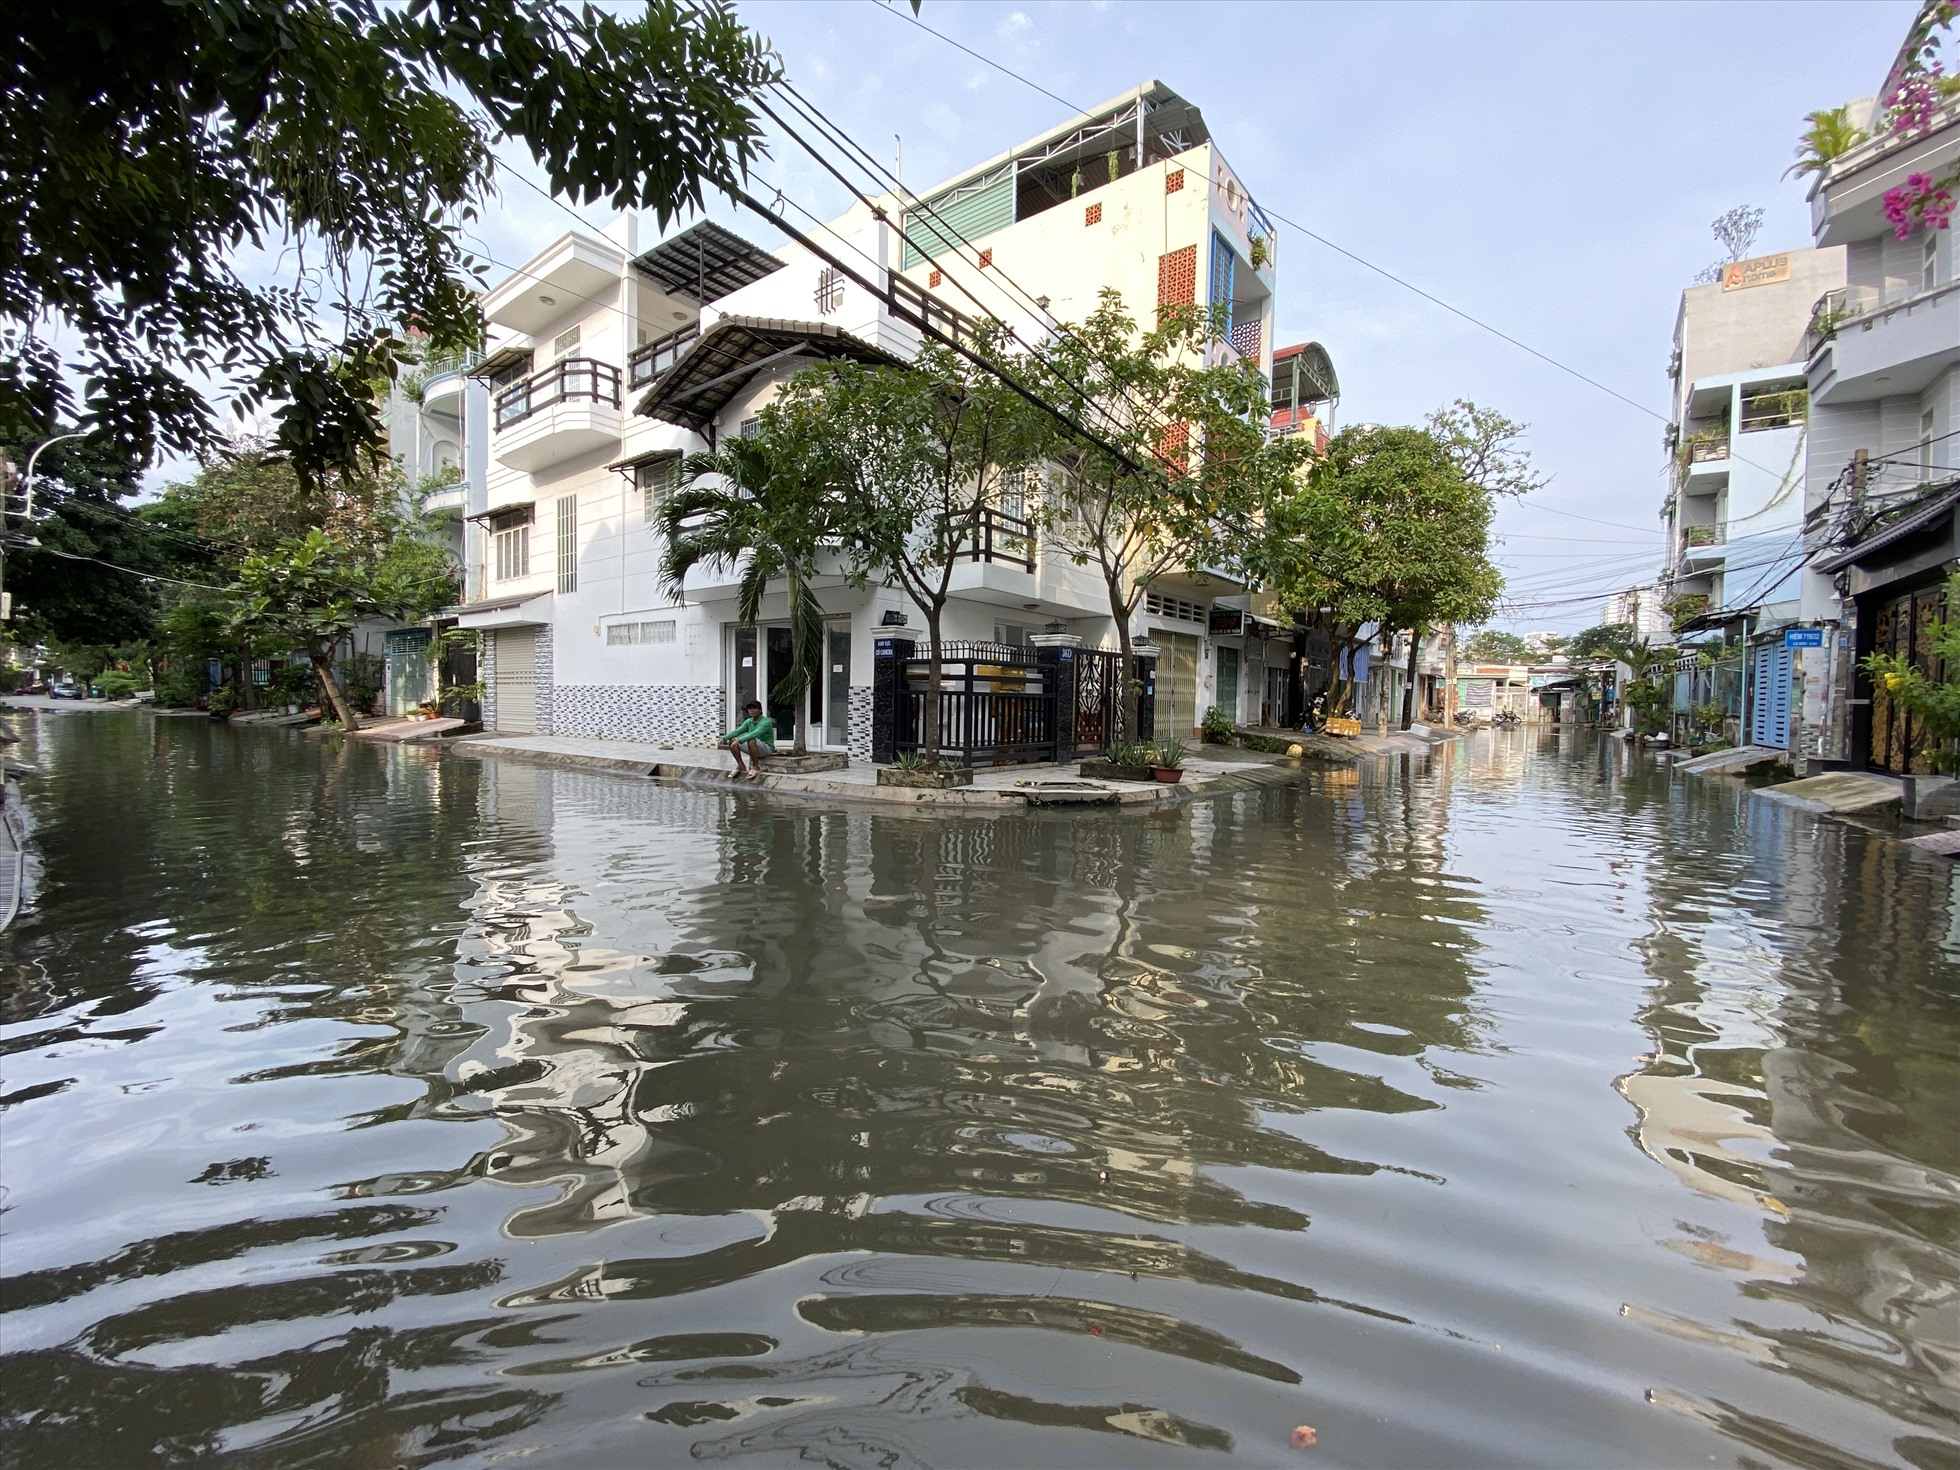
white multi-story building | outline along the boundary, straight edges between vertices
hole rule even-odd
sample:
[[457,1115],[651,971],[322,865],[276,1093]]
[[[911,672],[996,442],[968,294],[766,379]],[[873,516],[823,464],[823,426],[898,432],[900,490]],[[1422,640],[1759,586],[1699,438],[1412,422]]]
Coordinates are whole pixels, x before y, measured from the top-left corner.
[[[795,242],[766,250],[711,222],[643,250],[630,217],[597,234],[564,234],[485,296],[490,351],[475,372],[492,386],[485,497],[469,509],[477,534],[462,625],[484,633],[485,724],[494,729],[694,743],[711,742],[749,697],[766,701],[791,656],[785,596],[775,592],[756,627],[737,622],[735,567],[699,567],[678,594],[660,583],[656,512],[683,455],[743,431],[788,375],[826,357],[903,363],[920,348],[922,324],[989,312],[1030,337],[1049,318],[1080,321],[1112,287],[1140,320],[1168,301],[1229,307],[1229,327],[1214,351],[1250,357],[1270,372],[1276,237],[1189,103],[1151,81],[925,193],[918,207],[891,196],[854,208],[814,233],[848,273]],[[1213,604],[1245,590],[1218,573],[1195,569],[1147,589],[1133,629],[1157,652],[1157,730],[1193,733],[1209,704],[1257,719],[1264,640],[1253,618],[1212,620]],[[1092,647],[1116,646],[1105,594],[1093,573],[1018,537],[976,537],[957,568],[942,630],[946,639],[1017,645],[1058,629]],[[802,720],[809,747],[868,757],[875,631],[924,621],[895,586],[850,587],[838,565],[815,583],[827,616],[822,672],[803,709],[771,708],[785,736]],[[1013,523],[1030,507],[1002,502],[976,514]]]
[[1663,605],[1665,598],[1660,585],[1646,585],[1627,589],[1606,598],[1602,611],[1602,622],[1606,624],[1627,624],[1633,628],[1635,638],[1650,643],[1667,642],[1670,636],[1669,618]]
[[[1795,709],[1798,749],[1819,759],[1903,774],[1931,770],[1929,741],[1856,666],[1864,655],[1881,650],[1931,662],[1927,635],[1941,608],[1943,579],[1960,566],[1960,279],[1956,267],[1956,233],[1908,218],[1903,233],[1885,211],[1888,192],[1910,192],[1914,176],[1950,181],[1960,165],[1960,100],[1949,96],[1933,109],[1923,129],[1876,115],[1869,99],[1850,109],[1872,134],[1817,175],[1809,198],[1817,243],[1845,251],[1845,281],[1818,297],[1804,348],[1812,415],[1806,499],[1812,556],[1804,583],[1804,614],[1824,634],[1818,646],[1795,654],[1803,700]],[[1923,6],[1900,60],[1937,25],[1937,4]]]

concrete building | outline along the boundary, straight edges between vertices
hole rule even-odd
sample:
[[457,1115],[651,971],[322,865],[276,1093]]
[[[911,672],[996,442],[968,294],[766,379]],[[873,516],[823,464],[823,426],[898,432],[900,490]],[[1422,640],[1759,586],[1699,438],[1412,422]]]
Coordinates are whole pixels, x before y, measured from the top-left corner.
[[[492,386],[486,496],[472,508],[471,596],[459,620],[484,635],[485,724],[495,729],[705,743],[733,724],[739,704],[767,694],[789,662],[785,596],[767,598],[759,627],[738,625],[735,567],[697,569],[678,597],[659,583],[656,512],[683,455],[744,431],[787,376],[825,357],[903,363],[919,350],[923,327],[991,313],[1033,340],[1053,320],[1081,320],[1110,287],[1141,320],[1171,301],[1226,308],[1227,326],[1213,353],[1249,358],[1271,373],[1277,234],[1211,140],[1197,107],[1151,81],[922,193],[861,204],[814,232],[825,248],[877,287],[870,290],[796,242],[766,250],[711,222],[644,249],[629,217],[596,234],[568,231],[492,289],[483,300],[492,340],[477,375]],[[942,630],[946,639],[1019,647],[1055,633],[1100,648],[1118,641],[1098,579],[1027,535],[1030,485],[975,510],[987,530],[961,558]],[[1256,719],[1265,679],[1265,633],[1237,582],[1195,568],[1147,589],[1132,630],[1156,657],[1157,732],[1193,734],[1210,704]],[[822,671],[804,709],[771,708],[785,738],[802,721],[810,748],[870,757],[874,642],[924,620],[895,586],[851,587],[838,564],[815,582],[828,619]]]
[[1605,624],[1627,624],[1633,627],[1635,638],[1656,644],[1670,641],[1672,633],[1669,617],[1664,606],[1665,595],[1659,583],[1630,588],[1607,597],[1603,606],[1601,620]]
[[[1960,280],[1956,280],[1955,233],[1908,219],[1903,235],[1886,213],[1886,196],[1917,174],[1950,180],[1960,163],[1960,99],[1948,97],[1921,130],[1898,128],[1863,102],[1853,109],[1871,122],[1870,137],[1817,174],[1809,200],[1817,245],[1845,252],[1845,279],[1816,297],[1803,351],[1812,415],[1805,493],[1810,557],[1802,594],[1804,619],[1822,631],[1819,646],[1795,652],[1802,696],[1793,710],[1793,748],[1807,757],[1898,773],[1927,769],[1927,743],[1855,666],[1874,648],[1929,659],[1925,633],[1941,608],[1941,583],[1960,559]],[[1900,58],[1928,31],[1935,5],[1922,10]]]

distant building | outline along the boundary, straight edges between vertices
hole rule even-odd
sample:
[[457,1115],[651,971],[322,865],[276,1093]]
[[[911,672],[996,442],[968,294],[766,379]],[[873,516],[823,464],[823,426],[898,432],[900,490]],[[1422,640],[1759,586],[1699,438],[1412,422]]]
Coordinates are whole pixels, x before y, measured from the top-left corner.
[[1669,617],[1663,606],[1664,594],[1659,584],[1626,589],[1605,599],[1602,611],[1602,622],[1608,624],[1628,624],[1633,626],[1635,637],[1652,643],[1669,641],[1670,633]]
[[1316,453],[1323,452],[1332,429],[1333,410],[1338,402],[1340,390],[1337,376],[1326,350],[1317,341],[1276,349],[1273,355],[1270,428],[1276,436],[1303,434],[1309,436]]

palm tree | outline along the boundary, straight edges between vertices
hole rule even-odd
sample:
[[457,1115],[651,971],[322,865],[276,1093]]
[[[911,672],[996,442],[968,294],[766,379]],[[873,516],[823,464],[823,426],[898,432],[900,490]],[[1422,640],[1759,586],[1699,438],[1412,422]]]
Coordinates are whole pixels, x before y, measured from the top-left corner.
[[741,624],[755,626],[770,582],[780,576],[787,584],[792,650],[791,667],[769,696],[795,710],[792,752],[806,751],[806,693],[817,671],[823,636],[823,609],[810,585],[826,522],[823,497],[796,469],[795,456],[766,434],[726,441],[717,451],[691,454],[681,463],[681,487],[659,507],[665,543],[659,574],[664,585],[680,596],[687,572],[697,565],[720,564],[741,569],[736,613]]

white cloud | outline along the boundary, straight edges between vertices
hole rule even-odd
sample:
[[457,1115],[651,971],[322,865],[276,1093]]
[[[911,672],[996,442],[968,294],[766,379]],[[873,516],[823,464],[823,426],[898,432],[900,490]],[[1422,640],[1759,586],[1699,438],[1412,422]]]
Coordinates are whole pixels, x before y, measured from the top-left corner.
[[1003,39],[1008,39],[1032,29],[1033,22],[1024,11],[1016,10],[1009,13],[996,27],[996,34]]

